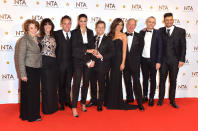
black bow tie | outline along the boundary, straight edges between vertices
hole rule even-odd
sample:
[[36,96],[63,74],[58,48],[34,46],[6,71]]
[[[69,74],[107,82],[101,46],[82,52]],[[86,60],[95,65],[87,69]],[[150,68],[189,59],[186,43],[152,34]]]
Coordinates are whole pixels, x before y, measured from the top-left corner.
[[133,33],[126,33],[127,36],[133,36]]
[[152,31],[146,30],[146,32],[148,32],[152,33]]

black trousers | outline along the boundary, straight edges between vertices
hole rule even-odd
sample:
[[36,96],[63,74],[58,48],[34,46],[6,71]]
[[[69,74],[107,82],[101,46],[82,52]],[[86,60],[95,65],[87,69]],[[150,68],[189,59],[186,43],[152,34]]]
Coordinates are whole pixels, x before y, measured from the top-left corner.
[[160,77],[159,92],[159,100],[163,100],[165,95],[165,85],[168,74],[169,73],[170,86],[169,91],[169,97],[170,101],[174,101],[175,99],[176,85],[177,75],[179,70],[178,65],[178,61],[177,61],[171,60],[173,61],[164,61],[161,66],[160,71]]
[[80,86],[81,82],[81,78],[83,77],[83,84],[81,90],[81,104],[85,104],[86,102],[87,95],[89,83],[90,73],[91,69],[90,69],[86,66],[88,65],[82,64],[75,65],[74,63],[74,82],[72,92],[72,108],[76,108],[77,106],[78,99],[79,95]]
[[50,114],[56,112],[58,109],[58,96],[57,92],[58,88],[58,72],[56,62],[56,58],[55,58],[48,56],[43,55],[42,58],[42,66],[41,75],[42,93],[42,112],[45,114]]
[[96,73],[97,73],[95,69],[93,68],[91,68],[90,71],[90,81],[91,87],[90,85],[91,91],[91,100],[89,100],[93,103],[97,103],[97,80]]
[[[91,86],[93,85],[93,87],[91,87],[91,91],[92,89],[91,94],[93,92],[94,96],[93,94],[92,97],[95,98],[90,100],[92,100],[92,103],[94,99],[97,99],[97,105],[102,106],[104,102],[104,98],[105,86],[105,80],[106,72],[99,70],[97,70],[93,68],[91,74],[92,72],[91,76],[94,77],[89,79],[92,79]],[[97,89],[100,89],[99,90],[99,95],[97,98]],[[97,82],[99,87],[99,88],[97,88]]]
[[142,91],[140,81],[140,68],[135,69],[137,70],[133,70],[128,66],[126,64],[126,66],[123,72],[125,84],[126,89],[127,93],[127,100],[129,100],[133,99],[133,95],[132,88],[131,77],[133,80],[133,89],[138,105],[141,106],[142,104]]
[[59,89],[58,88],[59,95],[59,100],[60,104],[64,106],[64,104],[68,104],[71,103],[71,84],[73,73],[72,68],[68,68],[65,64],[61,64],[58,66],[59,78],[58,76],[59,80],[58,79],[59,83],[58,81]]
[[150,78],[150,91],[149,98],[154,98],[155,93],[156,89],[156,75],[157,71],[156,68],[155,63],[152,62],[150,58],[143,58],[142,56],[141,61],[141,66],[143,77],[143,96],[146,97],[148,96],[148,83]]
[[20,118],[23,120],[33,121],[37,119],[41,118],[40,113],[40,70],[39,68],[35,68],[29,67],[26,66],[26,71],[28,80],[27,82],[21,81],[21,85],[20,92],[21,93],[20,100]]

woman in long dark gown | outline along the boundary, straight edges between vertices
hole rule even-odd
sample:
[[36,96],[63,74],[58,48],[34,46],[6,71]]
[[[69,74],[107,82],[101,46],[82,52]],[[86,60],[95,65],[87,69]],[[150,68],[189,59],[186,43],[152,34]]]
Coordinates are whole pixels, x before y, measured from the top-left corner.
[[120,18],[116,18],[112,23],[110,29],[110,31],[108,35],[112,38],[114,45],[115,50],[115,54],[113,58],[112,59],[110,75],[110,83],[107,96],[107,103],[106,105],[108,109],[116,109],[127,110],[136,109],[139,107],[136,105],[131,105],[124,103],[123,99],[122,82],[122,72],[125,67],[126,52],[127,46],[127,39],[126,34],[123,33],[124,22]]
[[56,44],[53,31],[54,29],[54,25],[52,21],[48,18],[46,18],[42,20],[40,26],[40,42],[42,46],[42,66],[41,75],[42,93],[42,112],[45,114],[51,114],[57,111],[58,109],[58,94],[57,96],[58,81],[56,59],[55,51],[56,47]]

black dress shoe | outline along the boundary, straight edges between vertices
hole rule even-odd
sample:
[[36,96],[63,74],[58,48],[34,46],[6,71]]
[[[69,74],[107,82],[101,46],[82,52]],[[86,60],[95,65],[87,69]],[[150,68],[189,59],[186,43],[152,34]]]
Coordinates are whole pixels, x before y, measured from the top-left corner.
[[140,111],[144,111],[145,110],[143,106],[141,105],[142,106],[138,106],[138,107]]
[[164,105],[163,104],[163,100],[158,100],[158,101],[157,105],[160,106]]
[[65,103],[65,106],[69,106],[67,107],[72,108],[72,104],[70,103]]
[[61,111],[65,110],[65,108],[63,104],[61,104],[59,108],[59,110],[63,110]]
[[100,112],[103,110],[102,106],[97,106],[97,110]]
[[33,120],[28,120],[29,122],[42,121],[42,119],[40,118]]
[[143,103],[146,103],[148,101],[148,97],[146,96],[144,96],[143,99]]
[[128,100],[128,99],[124,102],[127,104],[135,102],[134,101],[134,99]]
[[96,106],[96,103],[90,101],[86,106],[87,107]]
[[152,97],[150,100],[149,98],[149,102],[148,105],[150,106],[154,106],[154,99]]
[[179,107],[175,102],[176,101],[171,101],[170,103],[172,107],[176,108],[180,108]]

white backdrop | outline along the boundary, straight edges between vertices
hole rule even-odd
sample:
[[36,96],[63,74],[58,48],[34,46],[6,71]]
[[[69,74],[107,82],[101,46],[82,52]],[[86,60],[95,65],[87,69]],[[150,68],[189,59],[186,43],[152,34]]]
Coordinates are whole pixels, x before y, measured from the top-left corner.
[[[145,27],[144,23],[146,18],[150,16],[156,17],[157,21],[156,28],[163,27],[163,14],[167,12],[172,12],[174,15],[175,25],[186,29],[187,47],[186,63],[180,70],[178,76],[178,81],[176,97],[198,97],[198,33],[196,33],[198,29],[198,7],[195,6],[198,5],[198,0],[58,0],[54,1],[40,0],[1,0],[0,3],[0,76],[0,103],[18,103],[18,81],[17,74],[15,68],[14,56],[15,50],[15,46],[16,42],[23,34],[22,27],[22,23],[27,19],[35,19],[40,21],[44,18],[51,18],[55,25],[55,30],[60,29],[60,20],[62,16],[67,15],[72,16],[72,29],[76,28],[77,17],[79,14],[84,13],[88,15],[88,27],[94,30],[95,22],[100,19],[104,20],[107,25],[106,33],[109,29],[109,26],[114,18],[119,17],[123,19],[126,22],[128,18],[133,18],[137,19],[137,26],[136,31],[138,32]],[[156,99],[158,95],[158,88],[155,95]],[[166,93],[166,97],[169,95]],[[88,95],[88,99],[90,98]],[[141,80],[142,82],[142,75]],[[168,81],[167,86],[168,88]],[[124,95],[125,98],[125,92]]]

